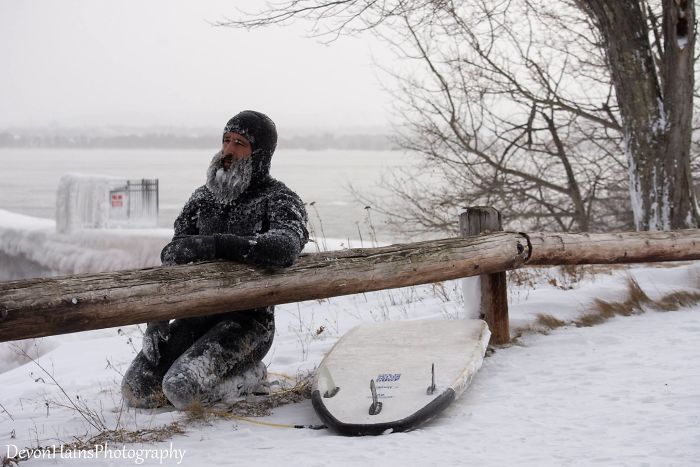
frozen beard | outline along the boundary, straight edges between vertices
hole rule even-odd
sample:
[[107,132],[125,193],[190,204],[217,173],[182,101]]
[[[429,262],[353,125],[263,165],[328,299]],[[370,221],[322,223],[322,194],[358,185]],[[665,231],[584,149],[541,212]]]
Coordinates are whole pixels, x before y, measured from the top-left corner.
[[219,151],[213,158],[207,171],[207,178],[206,185],[213,194],[216,200],[222,203],[230,203],[239,197],[246,189],[249,185],[252,177],[253,169],[252,157],[239,160],[233,160],[228,171],[224,169],[222,160],[224,155]]

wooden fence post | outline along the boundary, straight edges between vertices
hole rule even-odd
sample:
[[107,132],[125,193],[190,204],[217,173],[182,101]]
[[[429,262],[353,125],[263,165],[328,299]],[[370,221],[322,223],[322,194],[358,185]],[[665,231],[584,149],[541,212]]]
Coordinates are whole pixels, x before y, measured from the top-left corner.
[[[487,323],[492,333],[490,343],[496,345],[505,344],[510,341],[509,329],[506,272],[488,274],[479,276],[481,283],[481,316]],[[462,237],[468,237],[486,233],[502,231],[501,213],[492,207],[469,207],[460,216],[460,232]]]

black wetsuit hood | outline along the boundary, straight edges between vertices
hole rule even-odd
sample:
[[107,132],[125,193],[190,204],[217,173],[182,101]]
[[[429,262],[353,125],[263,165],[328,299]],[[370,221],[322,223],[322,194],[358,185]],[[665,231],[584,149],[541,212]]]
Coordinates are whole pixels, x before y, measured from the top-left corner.
[[272,156],[276,148],[277,142],[277,133],[275,124],[268,116],[260,112],[249,110],[244,110],[233,117],[228,121],[224,129],[223,133],[232,132],[238,133],[244,136],[250,141],[252,148],[253,172],[250,184],[256,184],[266,179],[269,175]]

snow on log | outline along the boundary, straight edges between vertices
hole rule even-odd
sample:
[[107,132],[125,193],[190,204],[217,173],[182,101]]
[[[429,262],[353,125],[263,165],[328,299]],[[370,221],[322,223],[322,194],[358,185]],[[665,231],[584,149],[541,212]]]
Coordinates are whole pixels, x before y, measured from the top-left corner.
[[700,259],[700,229],[676,231],[592,234],[541,233],[533,234],[502,232],[466,238],[447,239],[381,247],[304,255],[290,268],[279,271],[269,271],[229,262],[216,262],[0,283],[0,342],[177,318],[206,315],[229,311],[429,283],[514,269],[527,265],[599,264],[692,260]]

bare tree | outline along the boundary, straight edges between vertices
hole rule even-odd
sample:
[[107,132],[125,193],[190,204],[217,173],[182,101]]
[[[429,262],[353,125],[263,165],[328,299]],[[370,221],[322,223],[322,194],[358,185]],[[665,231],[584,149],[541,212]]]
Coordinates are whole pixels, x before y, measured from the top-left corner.
[[394,94],[407,123],[400,137],[401,146],[424,155],[421,171],[433,170],[445,183],[424,187],[415,176],[409,185],[405,174],[388,183],[392,192],[405,202],[384,213],[404,230],[409,223],[430,230],[454,225],[455,208],[470,204],[488,204],[498,207],[510,221],[518,220],[523,227],[583,231],[624,227],[628,217],[621,215],[630,204],[620,200],[624,167],[620,155],[619,123],[615,119],[604,59],[590,43],[582,45],[573,40],[559,38],[555,32],[563,25],[582,34],[587,25],[579,20],[577,26],[560,11],[553,14],[526,5],[500,10],[489,3],[489,8],[470,7],[470,15],[452,11],[440,18],[433,16],[429,25],[421,19],[406,15],[403,19],[403,37],[409,37],[411,48],[401,52],[422,61],[427,72],[416,76],[399,73],[394,76],[401,86]]
[[[395,221],[410,221],[429,229],[442,225],[449,209],[462,203],[489,203],[505,211],[508,219],[519,218],[530,226],[582,230],[613,228],[626,222],[620,211],[631,207],[638,230],[696,227],[700,216],[693,192],[690,159],[693,86],[694,8],[692,0],[665,0],[656,6],[640,0],[605,1],[563,0],[558,2],[489,0],[458,2],[447,0],[293,0],[250,18],[225,24],[252,28],[302,17],[313,20],[315,34],[353,33],[371,28],[393,44],[401,55],[422,63],[422,73],[394,73],[402,87],[395,95],[406,126],[400,137],[402,146],[425,155],[425,168],[437,171],[448,183],[439,189],[407,184],[405,175],[390,185],[393,192],[412,206],[394,213]],[[627,202],[619,198],[626,167],[629,179]]]
[[606,53],[622,116],[626,150],[630,171],[630,189],[637,227],[646,230],[655,230],[697,227],[700,219],[693,189],[690,161],[692,128],[694,78],[695,15],[694,0],[664,0],[654,5],[647,1],[631,0],[608,1],[602,0],[576,0],[579,7],[588,13],[600,36]]

